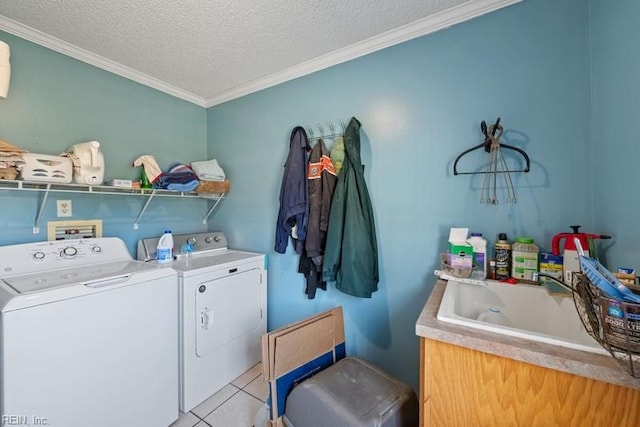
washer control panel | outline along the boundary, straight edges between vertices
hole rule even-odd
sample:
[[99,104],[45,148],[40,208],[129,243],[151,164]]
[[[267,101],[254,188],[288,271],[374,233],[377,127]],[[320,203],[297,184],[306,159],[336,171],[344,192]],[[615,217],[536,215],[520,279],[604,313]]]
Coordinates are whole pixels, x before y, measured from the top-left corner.
[[132,259],[123,241],[117,238],[91,238],[86,239],[39,242],[0,247],[0,277],[28,273],[34,273],[62,268],[73,268],[98,263]]
[[77,257],[82,257],[100,255],[102,254],[102,247],[97,243],[86,245],[82,239],[75,242],[67,240],[62,244],[35,248],[32,252],[32,260],[37,261],[53,260],[60,259],[71,260]]

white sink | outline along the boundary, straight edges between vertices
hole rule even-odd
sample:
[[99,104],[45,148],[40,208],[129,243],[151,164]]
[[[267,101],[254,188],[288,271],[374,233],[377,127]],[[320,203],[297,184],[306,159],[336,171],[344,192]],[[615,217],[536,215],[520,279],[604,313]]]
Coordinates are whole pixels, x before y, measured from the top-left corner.
[[[463,283],[449,279],[440,306],[437,318],[442,321],[488,331],[600,354],[609,354],[593,338],[588,335],[579,317],[571,297],[550,296],[543,286],[518,284],[512,285],[489,280],[483,281],[484,285]],[[509,320],[512,326],[505,326],[476,320],[478,316],[490,308],[498,308]]]

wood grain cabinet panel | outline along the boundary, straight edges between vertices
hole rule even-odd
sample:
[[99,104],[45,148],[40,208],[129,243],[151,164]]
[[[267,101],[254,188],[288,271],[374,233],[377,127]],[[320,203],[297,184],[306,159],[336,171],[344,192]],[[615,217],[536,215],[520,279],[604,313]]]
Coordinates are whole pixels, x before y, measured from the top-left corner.
[[640,390],[618,386],[470,349],[421,337],[420,404],[420,422],[422,427],[511,426],[595,426],[640,426]]

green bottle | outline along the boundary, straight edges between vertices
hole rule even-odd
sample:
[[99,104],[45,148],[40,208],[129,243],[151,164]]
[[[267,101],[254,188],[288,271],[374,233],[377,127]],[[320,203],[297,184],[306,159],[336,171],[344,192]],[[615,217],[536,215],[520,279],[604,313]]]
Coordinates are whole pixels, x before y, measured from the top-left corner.
[[144,189],[148,189],[152,188],[152,185],[148,178],[148,177],[145,171],[144,166],[141,170],[140,179],[140,187]]

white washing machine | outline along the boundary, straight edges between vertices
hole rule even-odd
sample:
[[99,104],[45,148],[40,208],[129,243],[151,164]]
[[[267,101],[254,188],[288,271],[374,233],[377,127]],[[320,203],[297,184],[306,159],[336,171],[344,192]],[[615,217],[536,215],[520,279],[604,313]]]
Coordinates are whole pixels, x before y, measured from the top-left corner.
[[18,425],[44,425],[59,427],[167,426],[178,418],[177,288],[175,271],[133,260],[123,242],[115,237],[67,241],[41,242],[0,247],[0,422]]
[[[174,244],[177,256],[170,266],[178,272],[180,326],[179,330],[180,366],[180,410],[186,413],[261,360],[261,337],[266,331],[266,296],[267,278],[265,266],[265,255],[229,249],[225,235],[220,232],[174,235]],[[153,262],[158,238],[143,239],[138,242],[138,259]],[[187,241],[193,246],[193,252],[188,255],[181,254],[180,250]]]

